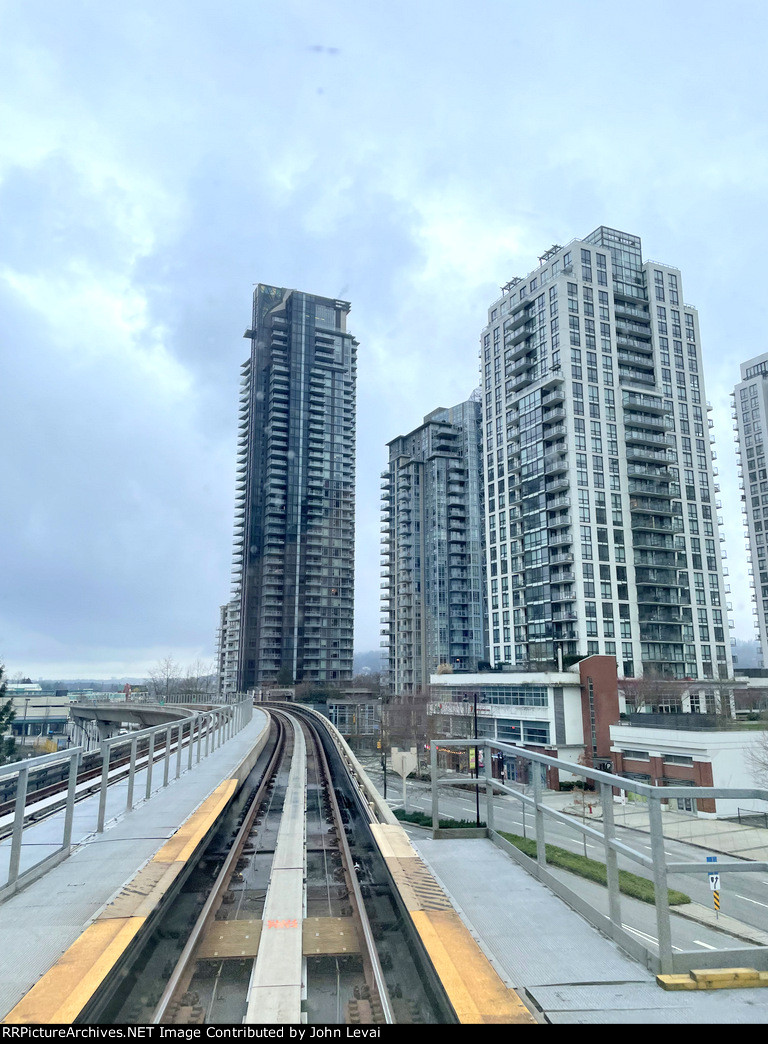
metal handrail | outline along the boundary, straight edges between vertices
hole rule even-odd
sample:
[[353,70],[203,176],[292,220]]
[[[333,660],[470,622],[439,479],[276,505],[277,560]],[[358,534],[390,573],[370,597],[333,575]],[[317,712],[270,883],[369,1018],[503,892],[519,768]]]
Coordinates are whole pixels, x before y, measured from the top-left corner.
[[[460,786],[484,784],[486,795],[486,820],[489,830],[493,831],[493,793],[507,794],[533,809],[537,852],[535,862],[538,873],[546,878],[545,816],[564,823],[582,835],[601,841],[604,845],[609,899],[608,926],[612,937],[632,950],[637,948],[637,940],[629,938],[622,925],[617,855],[621,854],[651,871],[654,885],[658,944],[658,961],[661,972],[691,970],[693,960],[703,960],[702,953],[673,952],[667,882],[667,873],[743,873],[766,872],[768,861],[724,860],[716,863],[667,861],[662,825],[662,803],[671,798],[739,798],[768,801],[768,790],[759,788],[656,786],[538,753],[516,745],[483,738],[462,739],[450,738],[451,748],[484,748],[484,776],[438,777],[437,758],[440,740],[431,740],[433,831],[439,830],[439,786]],[[492,751],[498,751],[535,764],[547,766],[589,780],[598,785],[601,794],[603,813],[603,832],[543,804],[543,784],[540,772],[533,773],[533,799],[491,776]],[[651,857],[616,839],[613,800],[614,790],[637,794],[646,799],[649,816]],[[740,960],[754,959],[763,965],[766,947],[739,951]],[[648,961],[656,959],[646,951]]]
[[[8,874],[5,884],[0,887],[0,902],[69,856],[71,849],[71,840],[78,771],[84,747],[78,747],[0,766],[0,778],[18,777],[12,828]],[[196,742],[198,764],[203,754],[203,737],[205,737],[205,757],[252,720],[253,705],[251,698],[243,697],[237,703],[213,708],[164,724],[133,732],[128,735],[107,738],[101,742],[102,767],[96,827],[96,833],[104,831],[108,787],[110,783],[110,758],[112,750],[125,745],[130,749],[126,811],[134,807],[135,775],[138,767],[146,767],[147,777],[144,799],[150,798],[151,790],[155,739],[158,733],[166,732],[166,743],[163,758],[163,787],[169,785],[173,730],[177,729],[175,779],[181,775],[182,749],[186,733],[188,751],[187,770],[192,768]],[[22,872],[20,868],[28,783],[30,775],[66,761],[70,764],[61,846]],[[138,744],[145,739],[149,742],[147,753],[138,754]]]

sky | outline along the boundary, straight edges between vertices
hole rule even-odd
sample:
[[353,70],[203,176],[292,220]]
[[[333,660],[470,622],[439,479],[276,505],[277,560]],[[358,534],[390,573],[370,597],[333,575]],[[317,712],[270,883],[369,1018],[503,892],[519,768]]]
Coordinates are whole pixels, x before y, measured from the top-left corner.
[[428,411],[465,400],[478,384],[478,337],[501,284],[536,267],[538,255],[604,224],[642,236],[644,256],[680,267],[685,301],[699,307],[707,396],[713,407],[735,637],[751,640],[753,628],[729,399],[742,361],[766,351],[765,255],[768,244],[765,62],[768,10],[764,0],[732,0],[727,11],[710,0],[651,0],[639,6],[594,0],[483,0],[473,5],[453,0],[281,0],[152,0],[118,4],[95,0],[0,0],[0,658],[10,676],[100,678],[142,676],[168,655],[183,666],[214,657],[219,605],[229,600],[239,369],[247,356],[252,288],[258,281],[351,301],[349,328],[358,340],[356,651],[379,647],[379,488],[387,441],[416,427]]

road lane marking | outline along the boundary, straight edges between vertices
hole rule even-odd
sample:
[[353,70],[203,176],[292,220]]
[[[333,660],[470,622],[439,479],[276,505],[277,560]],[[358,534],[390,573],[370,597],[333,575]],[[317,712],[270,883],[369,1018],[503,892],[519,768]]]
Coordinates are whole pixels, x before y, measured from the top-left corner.
[[768,904],[760,902],[756,900],[737,894],[735,894],[736,897],[763,907],[768,908]]
[[[622,923],[621,927],[628,931],[638,935],[639,936],[658,946],[658,941],[656,938],[626,924]],[[673,946],[672,949],[681,952],[683,951],[680,947]]]

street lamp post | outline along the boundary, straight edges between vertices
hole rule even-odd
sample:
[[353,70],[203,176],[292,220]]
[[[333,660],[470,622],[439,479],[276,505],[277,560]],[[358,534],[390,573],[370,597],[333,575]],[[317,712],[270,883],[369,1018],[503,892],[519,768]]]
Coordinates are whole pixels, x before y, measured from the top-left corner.
[[[477,716],[477,692],[473,693],[473,721],[474,725],[475,753],[475,779],[478,780],[479,776],[479,764],[477,740],[478,739]],[[475,785],[476,805],[476,824],[479,828],[480,822],[479,799],[479,784],[477,781]]]

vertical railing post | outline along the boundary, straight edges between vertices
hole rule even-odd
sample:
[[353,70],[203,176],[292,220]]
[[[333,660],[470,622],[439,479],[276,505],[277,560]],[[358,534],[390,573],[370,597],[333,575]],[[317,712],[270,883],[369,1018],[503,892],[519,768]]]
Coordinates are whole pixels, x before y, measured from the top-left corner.
[[155,743],[155,733],[153,730],[149,737],[147,768],[147,774],[145,792],[145,799],[149,800],[151,793]]
[[608,894],[609,898],[609,915],[615,932],[621,929],[621,909],[618,860],[617,855],[612,843],[615,838],[615,828],[612,785],[601,782],[600,786],[603,814],[603,827]]
[[81,756],[78,752],[70,757],[66,808],[65,815],[63,840],[62,845],[65,849],[70,847],[73,824],[74,806],[76,794],[77,777]]
[[494,808],[493,773],[492,768],[493,764],[491,754],[491,745],[487,741],[484,746],[484,768],[486,784],[486,826],[489,831],[494,830]]
[[194,732],[196,717],[196,715],[192,715],[189,720],[188,752],[187,770],[191,770],[193,762],[194,748]]
[[205,733],[206,737],[205,744],[205,757],[207,758],[209,754],[211,742],[211,731],[213,718],[212,714],[208,713],[205,718],[206,722],[206,728]]
[[433,739],[430,746],[430,759],[431,773],[432,795],[432,822],[433,832],[439,829],[439,804],[437,774],[437,742]]
[[542,866],[546,866],[546,853],[544,819],[542,808],[542,783],[539,763],[530,761],[530,770],[533,775],[534,813],[534,819],[536,836],[537,862]]
[[651,837],[651,854],[653,862],[653,873],[659,953],[662,974],[672,973],[673,967],[672,945],[670,915],[668,896],[666,864],[661,807],[661,800],[657,793],[653,793],[649,798],[648,802]]
[[8,884],[13,884],[17,879],[19,874],[21,850],[29,772],[28,767],[21,767],[17,779],[17,786],[8,878]]
[[107,792],[109,777],[109,767],[110,753],[111,749],[109,744],[106,740],[102,742],[102,770],[97,821],[97,832],[103,832],[104,828],[107,797]]
[[133,806],[133,797],[136,767],[137,743],[137,738],[135,735],[130,742],[130,753],[127,796],[126,803],[126,812],[130,811]]
[[179,779],[181,772],[182,742],[183,738],[183,730],[184,724],[183,719],[179,721],[178,728],[176,762],[176,767],[175,778]]
[[201,759],[202,741],[202,735],[204,714],[201,712],[197,720],[197,726],[198,730],[197,739],[197,752],[196,761],[199,765]]
[[164,768],[163,787],[168,787],[171,747],[171,743],[172,725],[168,725],[165,730],[165,747]]

